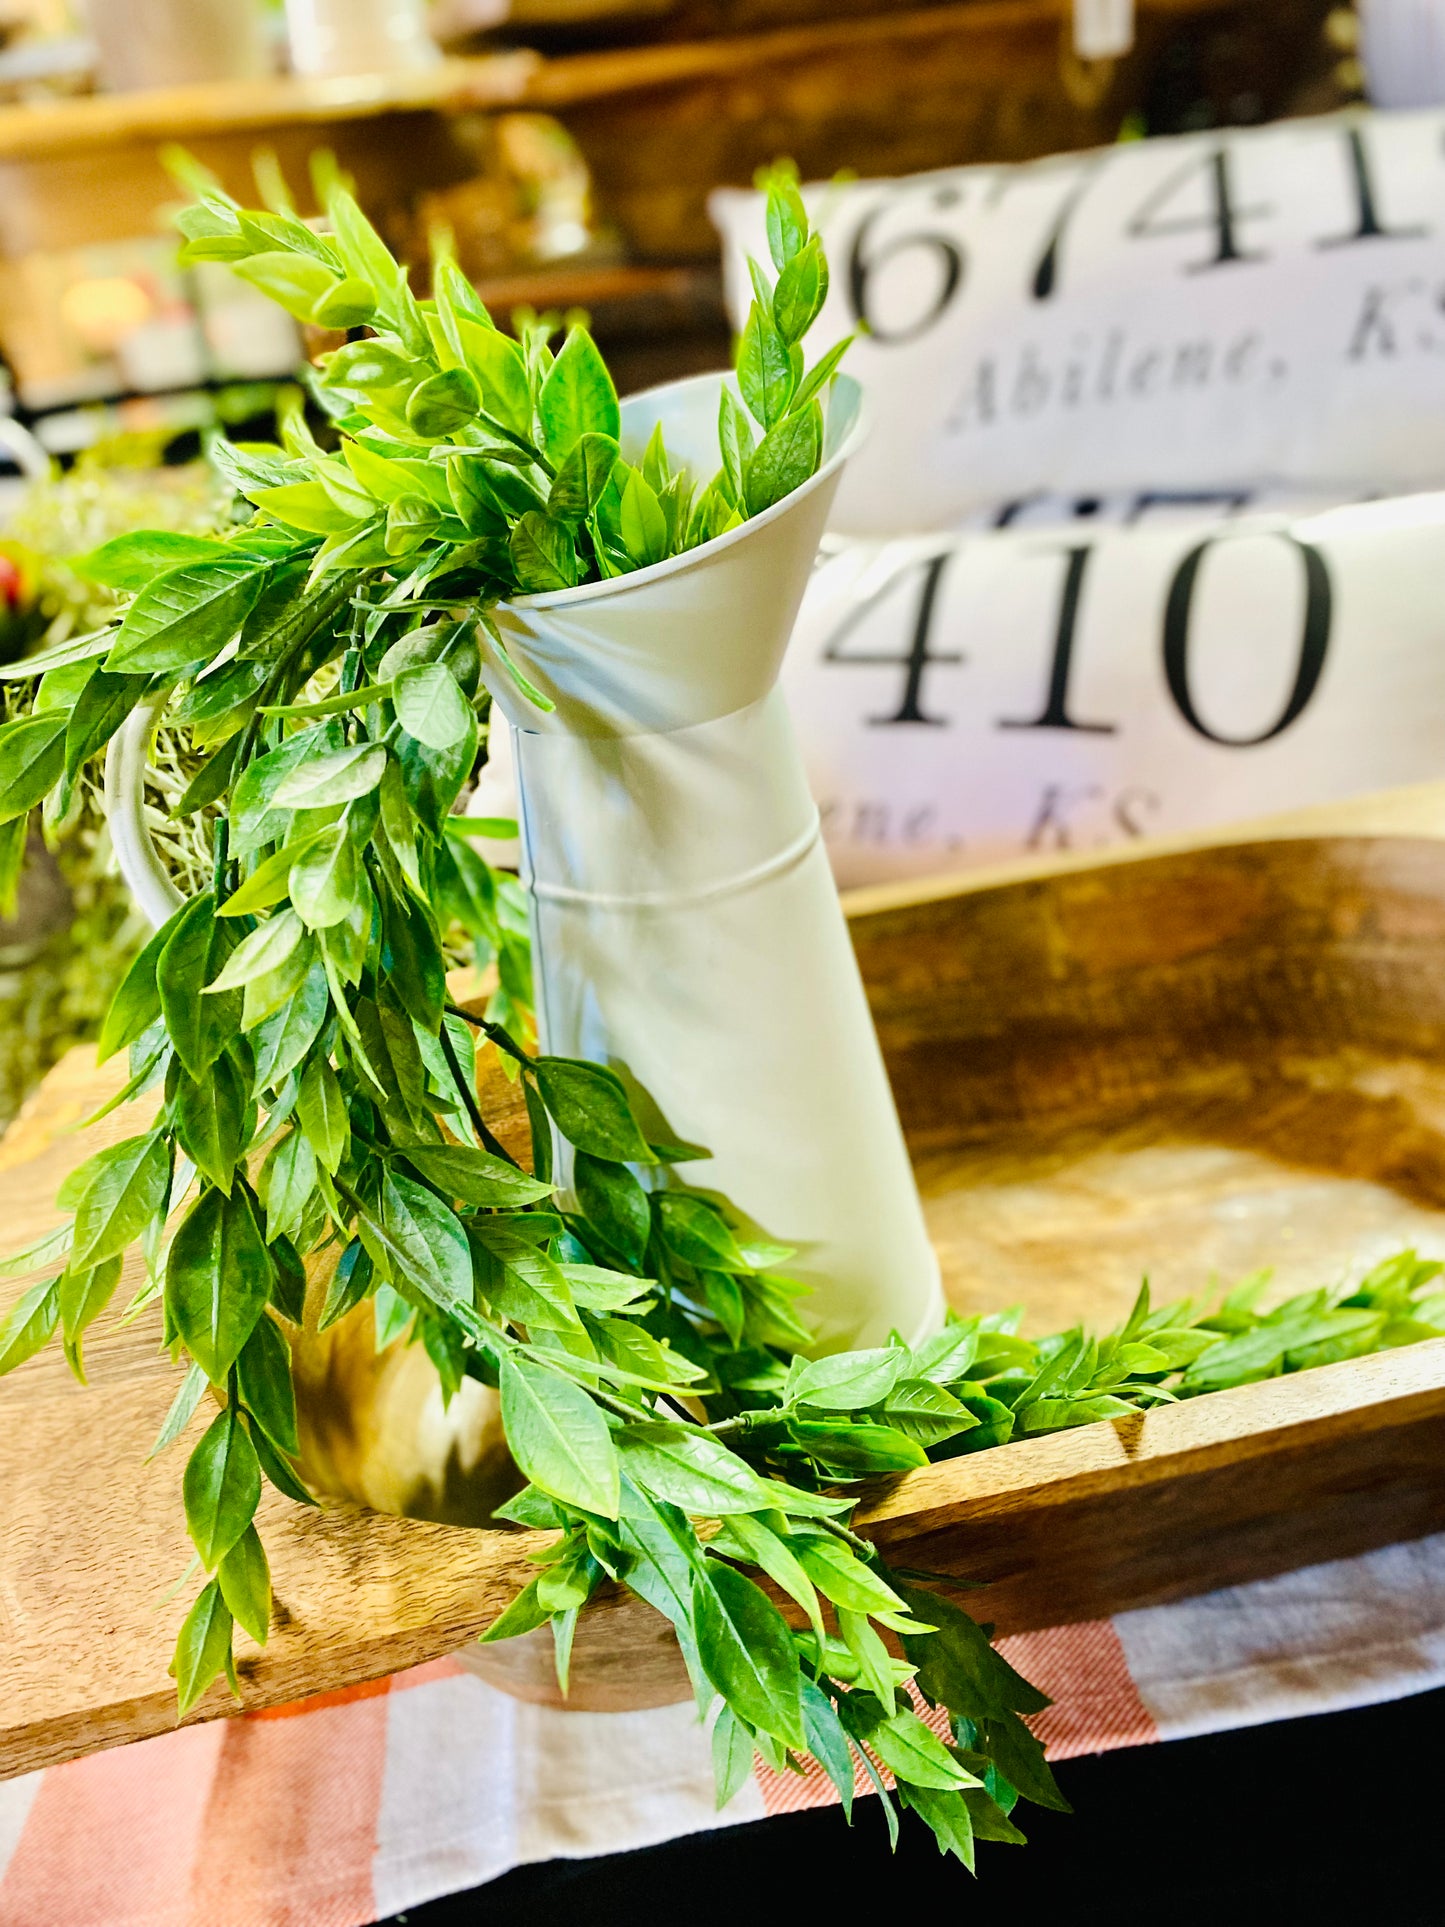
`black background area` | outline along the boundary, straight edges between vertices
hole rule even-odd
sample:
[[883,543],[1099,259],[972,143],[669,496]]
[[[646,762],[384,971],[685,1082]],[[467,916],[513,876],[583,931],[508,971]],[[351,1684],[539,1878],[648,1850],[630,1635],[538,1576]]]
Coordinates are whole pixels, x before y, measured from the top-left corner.
[[851,1831],[834,1808],[721,1829],[641,1851],[520,1868],[476,1890],[410,1909],[397,1920],[409,1927],[634,1927],[640,1921],[685,1927],[769,1927],[777,1921],[931,1923],[1034,1920],[1068,1926],[1154,1919],[1171,1927],[1293,1927],[1293,1923],[1376,1921],[1383,1927],[1445,1927],[1444,1689],[1389,1704],[1063,1762],[1056,1771],[1074,1816],[1019,1807],[1027,1848],[982,1845],[976,1882],[953,1858],[942,1858],[916,1816],[904,1815],[898,1855],[891,1856],[877,1799],[859,1799]]

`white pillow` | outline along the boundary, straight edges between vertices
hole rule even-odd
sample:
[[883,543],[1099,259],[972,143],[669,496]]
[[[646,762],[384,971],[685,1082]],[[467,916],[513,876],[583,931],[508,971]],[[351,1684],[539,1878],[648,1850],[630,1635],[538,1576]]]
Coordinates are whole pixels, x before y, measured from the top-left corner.
[[[967,167],[908,178],[804,189],[833,263],[832,293],[808,344],[810,358],[865,318],[874,332],[851,349],[846,365],[866,386],[872,435],[842,483],[833,525],[864,533],[946,528],[982,505],[1037,493],[1255,486],[1428,488],[1445,474],[1445,112],[1359,113],[1133,143],[1021,165]],[[744,256],[766,257],[761,196],[725,189],[712,196],[733,322],[741,328],[751,296]]]
[[1307,514],[1172,515],[1151,507],[1135,523],[1101,527],[1098,517],[1061,526],[880,540],[831,538],[805,598],[782,678],[838,880],[847,886],[1182,831],[1438,776],[1445,770],[1445,493],[1366,502]]

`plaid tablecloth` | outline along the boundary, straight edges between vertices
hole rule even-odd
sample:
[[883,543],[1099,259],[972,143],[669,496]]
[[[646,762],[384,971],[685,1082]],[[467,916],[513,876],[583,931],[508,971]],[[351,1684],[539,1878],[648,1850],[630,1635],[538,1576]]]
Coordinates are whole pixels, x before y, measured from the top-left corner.
[[[0,1922],[5,1927],[355,1927],[541,1858],[591,1856],[829,1802],[835,1795],[821,1775],[781,1776],[761,1768],[721,1816],[714,1811],[709,1748],[691,1704],[634,1714],[567,1713],[513,1701],[446,1659],[364,1687],[272,1711],[194,1727],[0,1784]],[[1169,1606],[1006,1639],[1008,1657],[1056,1701],[1034,1724],[1057,1759],[1380,1701],[1445,1684],[1445,1534]]]

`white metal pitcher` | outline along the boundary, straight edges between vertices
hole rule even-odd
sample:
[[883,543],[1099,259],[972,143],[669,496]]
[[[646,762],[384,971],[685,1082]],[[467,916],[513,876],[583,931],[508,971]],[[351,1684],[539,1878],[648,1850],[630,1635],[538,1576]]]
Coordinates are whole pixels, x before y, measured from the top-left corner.
[[[785,1269],[814,1287],[803,1308],[824,1350],[923,1337],[943,1316],[938,1272],[868,1008],[777,677],[838,481],[859,433],[859,389],[844,377],[834,387],[824,465],[811,480],[772,508],[704,547],[620,578],[502,604],[496,615],[509,657],[556,707],[546,712],[525,699],[492,648],[487,683],[513,727],[525,879],[531,896],[541,1038],[546,1051],[617,1064],[642,1084],[676,1132],[713,1153],[681,1175],[729,1198],[773,1237],[801,1249]],[[636,454],[659,421],[671,456],[704,480],[716,469],[720,375],[649,390],[623,404],[624,447]]]

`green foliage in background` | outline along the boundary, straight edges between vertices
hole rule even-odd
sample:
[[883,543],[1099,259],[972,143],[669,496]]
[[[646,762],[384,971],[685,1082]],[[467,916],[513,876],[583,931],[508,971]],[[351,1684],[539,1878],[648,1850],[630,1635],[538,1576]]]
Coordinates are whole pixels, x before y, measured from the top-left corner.
[[[11,864],[0,908],[0,1121],[8,1122],[27,1093],[68,1047],[95,1038],[111,996],[144,936],[144,924],[114,868],[99,795],[98,772],[85,772],[63,818],[47,820],[42,833],[33,826],[23,896],[19,868]],[[116,610],[116,595],[77,572],[71,561],[117,535],[145,526],[195,532],[213,526],[225,503],[214,476],[201,464],[158,472],[159,450],[153,445],[123,448],[113,441],[89,451],[69,474],[30,483],[6,522],[0,554],[20,592],[9,623],[0,626],[0,654],[18,653],[20,646],[50,647],[105,624]],[[167,805],[181,793],[184,746],[168,736],[157,746],[153,784],[173,787],[169,799],[153,788],[151,817],[171,868],[181,881],[194,877],[200,842],[191,823],[168,820]],[[29,710],[33,692],[25,683],[0,683],[0,722]]]

